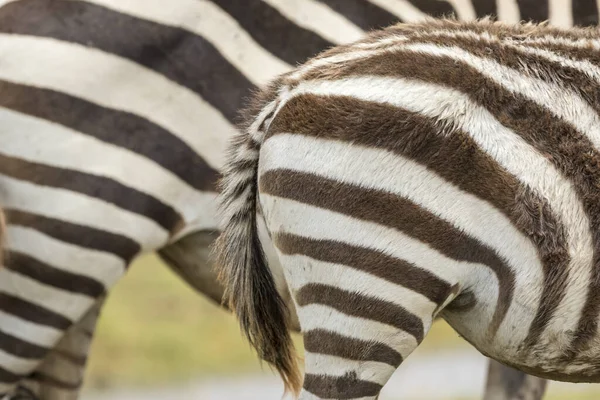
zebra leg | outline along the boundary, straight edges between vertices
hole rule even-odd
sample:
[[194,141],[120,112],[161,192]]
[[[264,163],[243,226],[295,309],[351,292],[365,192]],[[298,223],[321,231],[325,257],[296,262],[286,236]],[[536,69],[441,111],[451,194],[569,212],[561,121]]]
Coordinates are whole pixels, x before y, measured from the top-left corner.
[[487,380],[485,389],[484,400],[542,400],[547,386],[547,380],[529,375],[504,365],[494,360],[489,359]]
[[[214,261],[211,256],[211,247],[214,241],[219,235],[218,231],[207,230],[192,233],[169,245],[159,250],[158,254],[164,262],[188,284],[199,293],[204,295],[213,301],[226,307],[222,301],[224,288],[217,278],[217,274],[214,268]],[[270,240],[263,240],[271,269],[276,282],[277,289],[288,306],[291,314],[291,329],[296,332],[300,330],[294,306],[277,257],[270,244]],[[266,235],[264,229],[262,233]]]
[[76,400],[79,396],[80,389],[83,383],[87,359],[100,311],[104,302],[103,297],[90,309],[80,321],[72,326],[58,343],[48,354],[42,363],[36,370],[20,383],[12,400],[28,399],[53,400]]

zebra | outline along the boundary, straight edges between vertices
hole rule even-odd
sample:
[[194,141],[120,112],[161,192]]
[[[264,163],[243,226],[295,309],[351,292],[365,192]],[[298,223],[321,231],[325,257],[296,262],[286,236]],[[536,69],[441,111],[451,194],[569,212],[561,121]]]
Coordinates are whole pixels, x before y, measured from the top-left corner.
[[[443,19],[395,26],[373,33],[361,40],[331,49],[275,80],[256,95],[248,109],[244,131],[233,138],[221,185],[220,203],[224,229],[217,240],[218,266],[227,290],[227,298],[252,346],[282,375],[286,388],[303,399],[376,399],[389,377],[422,341],[436,316],[441,316],[482,354],[525,372],[548,379],[576,382],[600,382],[599,346],[600,202],[600,32],[595,28],[562,29],[540,24],[505,24],[484,19],[468,23]],[[288,331],[286,305],[278,296],[256,233],[259,209],[278,253],[299,317],[305,344],[304,378],[300,377]]]
[[[6,208],[8,261],[0,275],[0,393],[9,393],[18,381],[24,396],[30,391],[45,400],[77,398],[87,354],[104,295],[124,273],[131,259],[139,254],[156,250],[188,283],[219,302],[222,289],[216,285],[207,250],[218,232],[214,198],[227,140],[234,135],[237,111],[251,91],[324,49],[363,37],[365,30],[386,26],[398,21],[413,21],[453,13],[464,20],[491,14],[513,23],[521,19],[549,20],[558,26],[597,24],[598,11],[594,1],[502,1],[470,1],[304,0],[178,0],[166,8],[161,0],[0,0],[0,131],[6,144],[0,151],[0,204]],[[283,279],[276,278],[283,296],[287,296]]]

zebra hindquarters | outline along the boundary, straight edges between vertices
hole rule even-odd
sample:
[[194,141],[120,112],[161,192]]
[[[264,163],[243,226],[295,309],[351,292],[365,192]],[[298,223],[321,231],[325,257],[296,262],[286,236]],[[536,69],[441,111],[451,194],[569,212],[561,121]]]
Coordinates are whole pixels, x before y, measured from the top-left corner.
[[360,164],[361,151],[353,152],[350,146],[324,141],[316,141],[300,135],[276,134],[266,140],[261,150],[260,199],[266,220],[296,304],[305,343],[305,374],[301,399],[376,399],[383,386],[406,357],[420,344],[431,325],[435,314],[460,292],[462,278],[450,261],[439,254],[428,254],[427,246],[393,226],[401,199],[346,181],[341,175],[359,177],[355,163]]

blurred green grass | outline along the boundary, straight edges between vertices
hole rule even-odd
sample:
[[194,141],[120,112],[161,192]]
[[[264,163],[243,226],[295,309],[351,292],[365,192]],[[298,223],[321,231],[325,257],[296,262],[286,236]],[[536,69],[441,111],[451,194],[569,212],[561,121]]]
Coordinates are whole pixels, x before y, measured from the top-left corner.
[[[86,378],[86,387],[91,390],[118,387],[158,387],[215,376],[230,376],[261,371],[262,366],[241,335],[237,323],[231,314],[197,293],[189,287],[154,255],[148,255],[137,260],[111,294],[103,310],[93,345]],[[443,349],[469,347],[467,343],[443,321],[437,321],[420,347],[420,353],[434,352]],[[595,400],[600,398],[595,385],[583,393],[568,393],[550,390],[545,400]],[[297,349],[302,349],[302,339],[296,336]],[[458,400],[477,400],[473,399],[453,399]]]
[[[232,375],[260,371],[261,366],[256,357],[242,337],[236,322],[232,315],[194,291],[164,265],[156,255],[147,255],[137,260],[109,297],[102,314],[92,348],[86,379],[87,386],[91,388],[102,388],[118,386],[156,386],[190,380],[203,376]],[[433,351],[443,348],[468,346],[445,322],[437,322],[423,344],[423,351]],[[297,336],[297,348],[301,349],[301,338]]]

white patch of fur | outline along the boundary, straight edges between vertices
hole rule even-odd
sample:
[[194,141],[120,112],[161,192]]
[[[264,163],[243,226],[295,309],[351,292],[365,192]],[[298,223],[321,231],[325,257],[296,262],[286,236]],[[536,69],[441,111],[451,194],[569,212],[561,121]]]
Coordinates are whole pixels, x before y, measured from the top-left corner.
[[394,372],[396,368],[388,364],[375,361],[363,361],[351,360],[331,355],[306,352],[305,359],[305,368],[312,374],[338,377],[342,377],[347,374],[356,373],[356,379],[376,383],[383,386],[389,379]]

